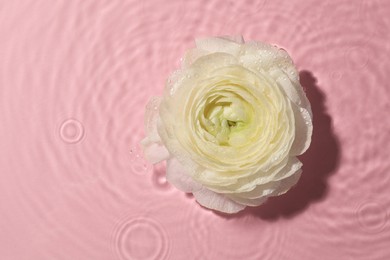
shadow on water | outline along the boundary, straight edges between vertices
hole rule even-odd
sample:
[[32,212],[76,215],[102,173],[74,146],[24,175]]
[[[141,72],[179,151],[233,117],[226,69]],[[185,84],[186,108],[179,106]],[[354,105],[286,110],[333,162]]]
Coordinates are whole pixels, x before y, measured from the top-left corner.
[[281,217],[287,218],[291,218],[301,213],[312,203],[325,199],[328,191],[327,179],[332,175],[338,166],[341,150],[337,138],[333,131],[331,118],[327,113],[325,105],[325,96],[318,86],[317,81],[310,71],[300,71],[300,81],[306,92],[307,96],[311,103],[313,115],[313,129],[312,142],[309,149],[303,155],[299,157],[303,164],[303,172],[298,184],[285,194],[277,197],[270,198],[267,202],[256,208],[248,207],[243,211],[235,215],[217,214],[227,218],[238,217],[249,214],[259,217],[266,220],[273,221]]

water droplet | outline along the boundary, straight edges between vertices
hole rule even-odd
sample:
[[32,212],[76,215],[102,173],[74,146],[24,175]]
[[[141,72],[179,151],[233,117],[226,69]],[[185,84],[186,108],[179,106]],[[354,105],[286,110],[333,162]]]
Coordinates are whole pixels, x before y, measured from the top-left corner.
[[158,189],[163,190],[167,190],[171,188],[171,186],[168,182],[166,178],[166,163],[165,161],[154,165],[153,168],[152,182]]

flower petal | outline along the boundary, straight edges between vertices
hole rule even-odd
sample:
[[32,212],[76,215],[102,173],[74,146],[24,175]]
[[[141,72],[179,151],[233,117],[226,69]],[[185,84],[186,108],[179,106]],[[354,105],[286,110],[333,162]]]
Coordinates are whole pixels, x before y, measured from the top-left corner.
[[182,67],[185,68],[189,67],[192,64],[198,59],[210,53],[207,51],[195,48],[192,49],[188,50],[185,54],[182,63]]
[[202,185],[194,181],[186,172],[186,170],[178,160],[174,158],[172,158],[167,161],[166,177],[168,182],[170,183],[180,190],[184,191],[185,192],[191,192],[202,189]]
[[238,203],[241,204],[254,207],[258,206],[264,203],[268,200],[268,196],[266,196],[254,199],[249,199],[236,196],[233,194],[231,194],[227,196],[229,197],[229,198]]
[[294,113],[295,121],[295,138],[290,151],[290,155],[295,156],[300,155],[305,152],[308,148],[311,142],[313,127],[312,121],[311,112],[304,108],[300,108],[294,104],[292,104],[292,108]]
[[[291,157],[293,158],[289,158],[288,163],[281,169],[277,173],[272,176],[267,183],[263,183],[259,181],[255,187],[248,191],[236,193],[239,198],[240,197],[250,199],[255,199],[273,194],[275,190],[277,190],[281,184],[280,181],[286,179],[295,174],[299,173],[301,168],[302,164],[296,157]],[[253,183],[256,184],[256,179]],[[261,178],[261,176],[258,177]]]
[[205,188],[203,188],[200,190],[192,192],[198,203],[205,207],[216,210],[226,213],[235,213],[240,211],[244,209],[246,206],[237,203],[232,200],[221,194],[218,194]]
[[239,53],[241,48],[241,44],[231,40],[232,39],[228,39],[220,37],[211,37],[213,38],[209,38],[195,39],[197,48],[208,51],[208,52],[212,53],[223,52],[237,56]]
[[271,196],[276,196],[281,195],[285,193],[294,186],[295,186],[300,178],[302,173],[302,169],[300,169],[293,175],[292,175],[287,178],[280,181],[280,183],[279,187],[275,190]]

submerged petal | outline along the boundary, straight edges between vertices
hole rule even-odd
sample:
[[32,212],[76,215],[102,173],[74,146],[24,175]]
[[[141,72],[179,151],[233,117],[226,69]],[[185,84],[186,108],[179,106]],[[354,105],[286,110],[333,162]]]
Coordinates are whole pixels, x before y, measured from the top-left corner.
[[146,137],[141,141],[141,145],[143,149],[144,155],[147,160],[152,163],[157,163],[164,160],[169,159],[170,155],[168,151],[162,142],[162,141],[158,132],[157,125],[159,120],[159,116],[158,109],[161,102],[161,97],[152,97],[146,106],[145,117],[145,127]]
[[167,181],[173,185],[177,188],[185,192],[191,192],[199,190],[202,188],[202,185],[194,181],[190,175],[186,172],[186,168],[176,159],[172,158],[168,160],[167,164],[166,175]]
[[216,193],[207,189],[208,188],[201,188],[203,189],[193,192],[194,196],[198,202],[200,204],[205,207],[216,210],[226,213],[235,213],[240,211],[244,209],[246,206],[233,201],[225,196],[221,194]]

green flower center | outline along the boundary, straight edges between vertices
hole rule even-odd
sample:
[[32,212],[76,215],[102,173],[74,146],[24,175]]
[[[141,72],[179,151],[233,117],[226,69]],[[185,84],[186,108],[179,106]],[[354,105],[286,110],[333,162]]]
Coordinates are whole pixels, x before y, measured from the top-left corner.
[[200,122],[202,128],[209,134],[208,136],[210,140],[220,145],[224,145],[237,146],[243,143],[246,138],[243,130],[247,129],[250,124],[252,118],[253,112],[248,103],[235,93],[226,91],[226,92],[211,96],[206,100]]

